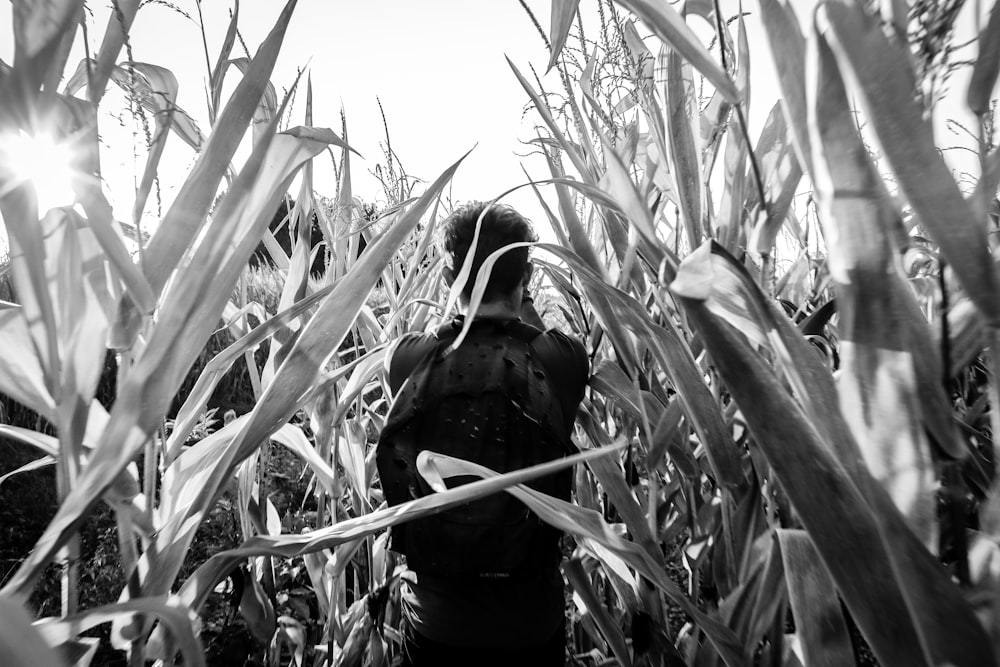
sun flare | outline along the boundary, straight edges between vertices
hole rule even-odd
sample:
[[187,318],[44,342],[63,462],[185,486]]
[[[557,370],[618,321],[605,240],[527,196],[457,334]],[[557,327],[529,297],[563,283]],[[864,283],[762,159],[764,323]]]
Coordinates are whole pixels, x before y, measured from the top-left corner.
[[72,158],[72,153],[69,146],[46,134],[30,135],[23,132],[16,134],[6,135],[0,141],[0,162],[7,173],[11,175],[14,185],[29,182],[34,187],[38,201],[39,214],[44,215],[49,209],[70,205],[74,202]]

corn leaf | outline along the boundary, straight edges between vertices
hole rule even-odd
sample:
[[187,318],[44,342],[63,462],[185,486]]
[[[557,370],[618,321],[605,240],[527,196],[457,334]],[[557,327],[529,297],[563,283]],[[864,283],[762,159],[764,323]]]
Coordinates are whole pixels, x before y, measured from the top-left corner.
[[[273,84],[267,80],[261,97],[253,114],[252,124],[253,132],[252,136],[254,144],[259,141],[269,122],[274,118],[278,108],[277,96]],[[249,58],[243,57],[230,60],[220,76],[220,79],[224,79],[225,70],[230,65],[237,67],[246,77],[250,71],[251,63]]]
[[968,87],[966,100],[969,107],[975,114],[982,116],[989,111],[993,92],[1000,69],[1000,4],[995,3],[991,11],[987,25],[981,32],[977,41],[979,52],[974,65],[971,79]]
[[41,3],[28,0],[14,0],[12,9],[14,48],[14,62],[11,76],[6,77],[0,90],[0,97],[15,107],[29,102],[40,88],[45,86],[49,92],[54,92],[64,67],[69,50],[76,32],[76,22],[81,18],[84,4],[81,0],[55,0]]
[[799,637],[806,664],[824,667],[833,667],[855,663],[851,640],[834,584],[807,533],[801,530],[777,529],[777,535],[779,540],[789,598],[796,623],[796,633]]
[[54,649],[32,625],[31,618],[25,609],[11,598],[6,596],[0,596],[0,652],[4,657],[5,664],[11,667],[66,667],[66,663]]
[[15,469],[0,476],[0,486],[8,479],[16,475],[40,469],[56,463],[56,459],[51,456],[45,456],[22,465]]
[[239,13],[239,0],[235,0],[228,28],[215,65],[211,72],[210,83],[211,96],[210,115],[210,120],[214,123],[216,115],[221,105],[222,85],[232,49],[234,45],[238,29]]
[[[187,266],[165,297],[161,310],[162,317],[132,369],[114,407],[100,448],[37,545],[36,549],[8,585],[12,587],[25,585],[37,574],[40,567],[80,521],[102,491],[135,454],[135,449],[156,429],[188,367],[200,350],[201,344],[213,331],[237,280],[262,231],[270,220],[278,199],[287,188],[300,165],[321,151],[326,144],[296,138],[293,134],[269,135],[257,147],[213,218],[212,226]],[[241,239],[235,249],[227,243],[230,238]],[[203,298],[191,300],[190,294],[200,294]],[[176,341],[185,341],[186,345],[178,346]]]
[[146,251],[147,260],[145,269],[148,280],[156,295],[160,294],[184,253],[197,236],[223,176],[266,87],[295,4],[297,0],[288,0],[276,23],[258,51],[219,118],[198,160],[150,242]]
[[632,665],[629,652],[622,632],[605,607],[582,565],[579,559],[573,558],[563,563],[563,572],[570,584],[577,593],[610,647],[619,664],[624,667],[628,667]]
[[[991,645],[961,592],[908,528],[886,491],[870,475],[851,432],[837,407],[837,393],[828,367],[785,315],[767,301],[745,269],[717,245],[706,244],[685,261],[671,290],[680,297],[689,316],[693,317],[716,366],[741,409],[758,445],[780,480],[789,475],[796,476],[785,489],[866,638],[870,639],[874,650],[889,653],[896,649],[880,634],[877,648],[872,633],[885,633],[877,626],[887,620],[867,617],[876,613],[871,607],[858,611],[854,607],[871,603],[856,599],[880,594],[886,603],[900,608],[899,594],[904,595],[913,621],[897,628],[910,634],[914,623],[919,631],[922,650],[933,656],[934,664],[976,665],[993,661]],[[744,334],[754,328],[770,342],[769,352],[792,390],[791,396],[747,341],[720,318],[728,319],[725,301],[741,301],[752,318],[739,320],[738,330]],[[870,583],[878,581],[889,587],[887,592],[857,591],[862,572],[891,571],[881,554],[887,555],[898,581],[863,578]],[[866,499],[859,506],[853,493],[848,497],[836,496],[836,502],[850,502],[851,509],[837,509],[831,492],[820,485],[855,486]],[[849,527],[834,518],[846,511],[855,519]],[[783,420],[766,419],[772,409],[781,411]],[[838,534],[841,530],[863,532],[864,538]],[[794,457],[785,452],[786,443],[796,443]],[[816,514],[807,522],[804,512]],[[871,542],[873,534],[882,544]],[[720,300],[719,293],[730,293]]]
[[[859,6],[839,0],[823,4],[821,14],[829,24],[828,39],[841,70],[857,81],[856,87],[882,151],[895,175],[901,190],[912,205],[917,216],[937,244],[969,296],[992,326],[1000,326],[1000,289],[987,242],[985,222],[974,218],[970,207],[961,194],[933,140],[932,131],[913,95],[914,78],[909,61],[909,54],[888,42],[879,25]],[[880,63],[876,69],[870,63]]]
[[579,0],[554,0],[551,7],[550,48],[550,56],[546,71],[552,70],[565,44],[574,18],[578,10]]
[[293,319],[302,315],[329,295],[335,287],[334,283],[320,289],[295,304],[286,310],[278,313],[250,331],[213,357],[202,371],[177,414],[175,424],[167,443],[165,461],[165,465],[169,465],[176,457],[222,377],[232,368],[233,364],[247,352],[255,350],[258,346]]
[[460,164],[461,159],[443,173],[420,199],[385,234],[379,241],[368,247],[362,257],[323,302],[300,334],[271,382],[232,440],[217,458],[205,482],[196,488],[197,495],[186,510],[172,513],[166,526],[159,532],[157,548],[171,555],[150,570],[150,577],[146,584],[147,590],[166,592],[172,584],[193,534],[188,527],[207,511],[238,464],[260,446],[269,435],[286,423],[308,394],[327,360],[335,353],[380,275],[382,269],[448,182]]
[[88,88],[88,99],[96,104],[100,102],[105,90],[109,78],[115,68],[115,63],[122,48],[141,3],[140,0],[120,0],[115,6],[109,17],[108,23],[91,76]]
[[661,52],[660,60],[666,59],[666,79],[663,96],[668,110],[668,130],[670,158],[673,166],[672,175],[675,181],[681,218],[691,249],[700,245],[702,230],[703,191],[700,175],[702,171],[699,152],[696,145],[692,118],[695,113],[693,81],[683,76],[683,64],[679,54],[671,49],[665,53]]
[[197,569],[185,582],[177,594],[178,602],[194,610],[199,609],[218,582],[224,578],[234,565],[250,556],[267,555],[290,557],[319,551],[355,541],[394,525],[432,514],[499,491],[513,484],[520,484],[597,457],[610,455],[621,450],[623,442],[613,446],[586,452],[505,474],[494,478],[466,484],[445,492],[437,493],[393,507],[383,508],[369,514],[339,522],[329,527],[298,535],[258,536],[246,541],[238,548],[216,554]]
[[[921,423],[913,358],[905,344],[910,329],[921,328],[930,337],[922,318],[910,321],[900,301],[908,296],[902,283],[888,231],[896,214],[889,205],[888,196],[858,133],[845,91],[831,53],[822,38],[810,40],[811,73],[816,74],[809,87],[811,140],[814,152],[813,177],[829,250],[828,264],[837,288],[841,368],[838,386],[841,409],[875,478],[886,488],[923,542],[932,544],[936,520],[935,473]],[[951,406],[942,395],[941,405],[950,421]]]
[[[726,663],[732,667],[742,664],[737,640],[725,626],[701,612],[666,574],[664,569],[638,545],[624,540],[597,513],[538,492],[520,483],[516,486],[506,486],[507,491],[523,502],[545,522],[582,540],[590,540],[600,544],[622,558],[663,592],[686,613],[691,616]],[[417,466],[421,474],[440,495],[447,488],[443,480],[449,477],[461,475],[472,475],[496,482],[506,477],[477,464],[425,450],[418,455]],[[607,447],[553,462],[562,463],[577,457],[606,452]]]
[[811,173],[812,152],[807,121],[808,115],[805,87],[806,42],[792,4],[789,0],[760,0],[761,18],[767,44],[778,78],[782,94],[780,101],[791,133],[799,164]]
[[33,627],[34,631],[43,636],[50,645],[57,645],[70,641],[79,634],[94,627],[133,613],[141,613],[156,616],[170,631],[172,640],[176,642],[186,665],[197,667],[205,665],[204,653],[192,629],[197,620],[193,612],[178,605],[169,599],[159,598],[142,598],[89,609],[78,614],[61,618],[46,618],[36,622]]
[[539,248],[552,252],[569,265],[581,280],[587,291],[592,307],[605,328],[620,335],[627,329],[647,343],[664,370],[670,374],[687,416],[705,449],[717,481],[724,486],[739,486],[743,480],[740,461],[731,436],[721,418],[718,406],[702,379],[702,373],[695,363],[689,347],[680,337],[676,330],[653,323],[643,308],[631,297],[607,284],[584,265],[580,258],[566,248],[549,244],[538,244]]
[[616,0],[616,2],[635,14],[656,36],[675,49],[712,83],[715,88],[731,103],[736,104],[740,102],[740,93],[728,75],[713,58],[681,16],[671,5],[653,0]]
[[44,220],[39,220],[37,205],[32,188],[27,185],[15,186],[8,190],[9,183],[0,178],[0,192],[6,192],[0,199],[0,212],[3,216],[9,236],[11,261],[11,274],[18,288],[26,325],[27,340],[33,348],[32,355],[39,363],[42,370],[42,380],[47,393],[54,396],[59,392],[57,372],[59,360],[56,323],[50,278],[46,272],[46,246],[44,228],[52,229],[63,216],[63,212],[58,210],[49,211]]
[[[731,329],[714,318],[702,303],[682,298],[682,304],[712,354],[714,365],[742,411],[758,446],[780,482],[838,584],[840,592],[876,655],[883,664],[930,664],[908,610],[876,523],[863,497],[823,444],[821,436],[754,351]],[[770,414],[781,414],[783,419],[766,419]],[[852,516],[852,521],[837,521],[842,516]]]
[[0,391],[40,414],[50,416],[54,414],[55,402],[46,386],[43,370],[31,340],[30,334],[22,307],[11,304],[5,304],[0,310],[0,349],[4,349],[4,354],[0,355]]

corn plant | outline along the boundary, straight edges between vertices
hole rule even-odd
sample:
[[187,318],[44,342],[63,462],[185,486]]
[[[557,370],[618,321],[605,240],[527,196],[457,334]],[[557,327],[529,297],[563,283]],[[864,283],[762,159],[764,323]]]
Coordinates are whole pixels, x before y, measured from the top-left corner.
[[[863,643],[882,664],[995,664],[998,647],[995,449],[997,386],[986,350],[995,350],[998,301],[988,231],[1000,170],[990,142],[990,98],[997,76],[999,10],[981,36],[968,101],[982,121],[982,175],[973,194],[963,197],[939,155],[924,114],[922,51],[909,49],[906,3],[827,0],[803,26],[787,0],[759,0],[756,6],[783,95],[756,141],[747,130],[751,52],[743,13],[725,16],[717,3],[688,3],[686,16],[667,3],[637,0],[598,3],[601,24],[588,42],[575,0],[554,0],[547,44],[562,103],[510,63],[540,123],[535,144],[550,172],[532,182],[556,241],[535,245],[543,307],[585,341],[593,364],[590,388],[578,415],[576,456],[504,475],[427,451],[417,464],[437,494],[385,508],[374,464],[373,443],[390,399],[384,369],[391,342],[403,332],[430,329],[450,314],[462,284],[474,280],[472,309],[483,295],[493,255],[476,277],[466,265],[449,291],[432,241],[443,195],[460,159],[414,198],[410,182],[390,184],[398,197],[377,221],[367,222],[353,193],[346,119],[339,134],[313,125],[311,82],[306,77],[304,125],[278,132],[288,108],[268,81],[296,0],[289,1],[253,58],[230,58],[238,31],[238,3],[209,77],[211,131],[206,136],[176,103],[177,81],[165,67],[117,61],[140,3],[119,1],[99,51],[58,89],[83,2],[14,3],[15,62],[0,73],[0,129],[5,137],[50,135],[73,146],[77,206],[44,210],[10,159],[0,159],[0,211],[11,240],[10,269],[20,304],[0,308],[0,390],[49,420],[57,436],[0,424],[0,434],[35,446],[56,462],[61,507],[30,555],[0,592],[0,648],[18,664],[64,664],[65,655],[93,655],[93,643],[79,633],[104,622],[135,665],[153,659],[205,664],[197,615],[225,578],[243,582],[238,608],[269,664],[389,665],[398,653],[395,556],[387,551],[386,527],[491,493],[507,491],[574,539],[563,572],[573,592],[570,652],[574,664],[849,664],[863,662]],[[134,263],[98,184],[96,111],[109,81],[125,87],[155,121],[131,223],[138,229],[165,141],[174,133],[198,151],[198,161]],[[78,526],[99,501],[114,508],[126,585],[117,604],[82,610],[77,603]],[[267,496],[270,440],[296,454],[312,479],[317,513],[305,531],[291,533]],[[196,531],[223,496],[236,505],[243,542],[178,577]],[[256,405],[212,432],[203,428],[209,396],[235,364],[249,369]],[[261,239],[284,276],[276,308],[252,302],[240,276]],[[319,618],[277,615],[275,583],[284,567],[302,562]],[[61,616],[31,621],[22,604],[47,562],[64,565]],[[221,321],[235,338],[205,366],[166,431],[164,421],[189,368]],[[315,195],[310,161],[330,145],[339,149],[337,196],[331,210]],[[573,504],[541,495],[522,483],[564,466],[576,466]],[[285,255],[266,226],[298,173],[302,181],[287,221],[294,243]],[[108,412],[93,399],[107,348],[119,355],[118,399]],[[220,91],[231,64],[243,75],[225,106]],[[232,158],[251,125],[252,155],[240,166]],[[896,185],[872,162],[868,138],[873,137]],[[706,20],[716,36],[707,46],[687,21]],[[329,258],[319,283],[308,275],[316,251]],[[930,297],[919,297],[921,265],[935,275]],[[976,393],[971,367],[987,369],[985,399]],[[451,490],[442,481],[458,473],[483,479]],[[310,246],[313,215],[323,231],[324,249]],[[262,368],[252,353],[267,342]],[[858,110],[871,133],[859,133]]]

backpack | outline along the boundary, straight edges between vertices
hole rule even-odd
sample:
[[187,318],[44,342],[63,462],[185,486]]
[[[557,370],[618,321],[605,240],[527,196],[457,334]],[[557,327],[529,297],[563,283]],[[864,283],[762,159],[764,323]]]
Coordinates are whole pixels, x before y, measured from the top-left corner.
[[[542,331],[518,320],[477,320],[460,347],[447,355],[443,354],[461,328],[461,319],[437,333],[437,347],[421,361],[400,389],[387,418],[377,446],[376,460],[388,504],[396,504],[434,492],[416,470],[416,457],[423,448],[474,462],[503,473],[559,458],[575,450],[563,419],[563,410],[541,363],[534,358],[530,344]],[[542,521],[510,493],[500,492],[393,528],[392,549],[405,555],[409,567],[417,572],[451,577],[502,578],[539,576],[558,567],[561,557],[559,542],[561,533]],[[564,500],[571,499],[572,470],[565,470],[529,482],[530,487]],[[445,480],[449,488],[478,479],[471,477]]]

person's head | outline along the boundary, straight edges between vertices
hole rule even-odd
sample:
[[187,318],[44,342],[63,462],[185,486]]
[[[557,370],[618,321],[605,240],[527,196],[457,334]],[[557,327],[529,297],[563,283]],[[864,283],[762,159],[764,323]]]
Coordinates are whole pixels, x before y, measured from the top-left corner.
[[[537,241],[530,222],[508,205],[493,205],[484,215],[470,276],[463,289],[463,297],[466,301],[470,299],[478,271],[486,258],[496,250],[511,243]],[[446,279],[449,285],[454,281],[461,269],[472,243],[478,219],[489,203],[474,201],[457,208],[442,224],[443,248],[447,254]],[[530,275],[531,267],[528,257],[528,247],[514,249],[504,253],[494,265],[484,295],[484,303],[510,298],[516,290],[524,284]]]

